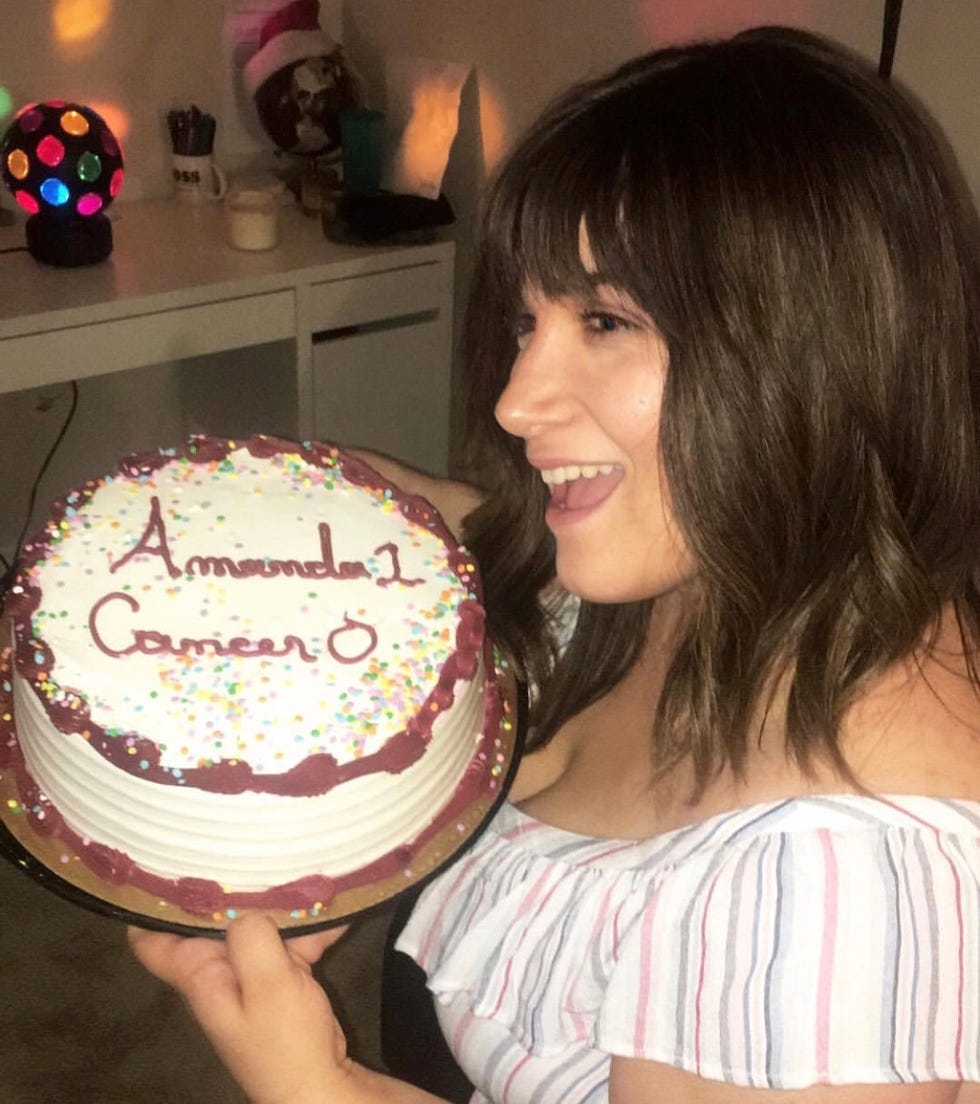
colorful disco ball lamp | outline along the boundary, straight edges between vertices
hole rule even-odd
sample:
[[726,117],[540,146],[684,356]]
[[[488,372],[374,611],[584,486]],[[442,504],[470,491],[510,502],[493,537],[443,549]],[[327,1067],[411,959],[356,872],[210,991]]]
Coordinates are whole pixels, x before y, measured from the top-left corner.
[[27,105],[16,116],[0,143],[0,174],[19,205],[30,215],[25,228],[28,249],[37,260],[56,266],[72,267],[94,263],[107,257],[112,249],[112,227],[104,212],[120,190],[123,180],[123,158],[118,142],[103,118],[90,107],[58,100]]

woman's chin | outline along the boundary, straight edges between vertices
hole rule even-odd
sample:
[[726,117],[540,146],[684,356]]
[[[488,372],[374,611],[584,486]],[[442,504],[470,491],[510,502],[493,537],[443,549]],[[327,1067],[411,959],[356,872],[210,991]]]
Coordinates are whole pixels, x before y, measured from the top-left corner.
[[580,599],[597,604],[621,604],[653,599],[687,591],[696,575],[687,563],[675,572],[633,572],[612,550],[598,562],[592,556],[587,563],[582,556],[563,555],[560,547],[556,559],[556,578],[563,588]]
[[564,589],[582,600],[598,604],[617,604],[641,600],[652,596],[641,588],[632,589],[624,578],[598,572],[569,569],[564,571],[560,558],[556,566],[557,579]]

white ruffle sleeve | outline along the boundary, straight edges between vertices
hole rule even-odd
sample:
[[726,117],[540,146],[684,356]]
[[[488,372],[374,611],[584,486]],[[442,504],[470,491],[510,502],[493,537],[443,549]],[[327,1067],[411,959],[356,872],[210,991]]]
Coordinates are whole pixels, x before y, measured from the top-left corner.
[[464,1012],[469,1072],[473,1079],[474,1042],[483,1024],[505,1031],[510,1046],[494,1045],[494,1063],[542,1060],[542,1072],[617,1054],[668,1063],[707,1078],[745,1086],[791,1088],[812,1084],[938,1080],[980,1080],[980,804],[925,798],[876,799],[845,795],[803,798],[746,808],[646,842],[598,840],[550,828],[506,804],[478,843],[424,893],[398,943],[422,965],[437,1002]]

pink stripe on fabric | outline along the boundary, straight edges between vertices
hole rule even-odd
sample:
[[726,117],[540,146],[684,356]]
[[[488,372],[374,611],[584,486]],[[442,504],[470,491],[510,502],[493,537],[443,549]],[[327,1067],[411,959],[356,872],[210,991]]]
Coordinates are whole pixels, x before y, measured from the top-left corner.
[[706,971],[707,943],[707,918],[713,895],[721,873],[719,870],[712,881],[706,897],[701,919],[700,932],[700,958],[694,1012],[694,1052],[695,1073],[701,1075],[701,1033],[702,1019],[701,1014],[703,990]]
[[[575,983],[582,974],[578,974],[565,997],[565,1006],[579,1038],[585,1038],[588,1030],[587,1019],[584,1015],[576,1010],[576,991],[577,987]],[[589,937],[588,946],[593,946],[601,937],[609,912],[610,900],[613,894],[613,885],[610,885],[604,893]]]
[[958,935],[957,952],[958,973],[957,1002],[957,1025],[955,1045],[955,1059],[957,1076],[963,1080],[962,1051],[964,1027],[964,986],[965,982],[964,943],[964,920],[962,903],[962,884],[951,857],[944,850],[937,830],[937,847],[950,866],[955,888],[956,910]]
[[513,840],[530,833],[540,832],[543,828],[541,823],[534,822],[515,825],[504,832],[498,832],[499,838],[507,840]]
[[611,884],[606,890],[602,898],[601,904],[596,916],[589,939],[590,946],[601,935],[602,931],[606,924],[611,897],[613,896],[614,884]]
[[589,1021],[585,1015],[573,1009],[565,1009],[574,1029],[576,1039],[582,1039],[588,1037],[589,1027]]
[[499,992],[497,1001],[493,1009],[488,1013],[488,1018],[493,1019],[499,1012],[509,985],[513,958],[508,958],[505,965],[503,982]]
[[816,1060],[819,1081],[826,1082],[829,1078],[830,1022],[831,996],[838,917],[839,884],[838,879],[839,872],[831,835],[828,829],[818,829],[817,833],[823,853],[825,876],[824,926],[819,968],[816,1016]]
[[466,879],[471,868],[480,861],[477,855],[471,854],[469,858],[461,861],[459,865],[460,868],[449,892],[444,893],[442,901],[433,919],[425,938],[420,946],[417,961],[422,968],[426,969],[429,955],[433,943],[440,934],[442,925],[448,906],[455,896],[460,886]]
[[[951,856],[942,847],[942,834],[937,826],[919,817],[897,802],[885,802],[897,809],[931,831],[935,837],[938,850],[949,866],[955,889],[957,925],[957,956],[958,972],[957,995],[957,1025],[955,1039],[955,1060],[957,1077],[963,1081],[962,1051],[964,1028],[964,999],[965,971],[964,920],[962,902],[962,884]],[[933,1023],[930,1028],[936,1028]]]
[[450,1048],[454,1056],[459,1056],[462,1052],[463,1042],[468,1031],[475,1019],[475,1015],[470,1008],[466,1008],[457,1025],[453,1035],[452,1043]]
[[521,1070],[530,1061],[531,1055],[527,1054],[513,1067],[504,1084],[501,1095],[501,1100],[507,1100],[513,1080]]
[[634,1052],[637,1057],[645,1056],[645,1043],[647,1027],[647,1012],[650,1002],[652,963],[652,934],[658,898],[654,896],[645,909],[642,918],[640,946],[640,967],[639,988],[634,1033]]
[[[499,1013],[508,989],[512,963],[518,952],[534,925],[532,916],[528,921],[523,932],[506,965],[504,981],[499,993],[497,1001],[493,1009],[489,1014],[491,1019]],[[545,871],[537,880],[523,903],[521,912],[526,912],[534,904],[543,887],[549,879],[552,871]],[[542,898],[534,912],[535,918],[544,910],[557,887],[557,882]]]

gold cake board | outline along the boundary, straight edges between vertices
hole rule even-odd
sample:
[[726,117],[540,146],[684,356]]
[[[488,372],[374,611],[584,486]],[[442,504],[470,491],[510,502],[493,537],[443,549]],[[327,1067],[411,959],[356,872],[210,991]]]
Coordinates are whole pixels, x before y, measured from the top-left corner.
[[[36,832],[22,805],[14,768],[0,768],[0,855],[22,868],[27,875],[57,894],[84,907],[137,926],[181,934],[221,936],[236,910],[202,916],[191,913],[137,887],[105,883],[61,838]],[[401,892],[418,887],[445,868],[476,840],[506,796],[519,760],[526,720],[526,700],[522,691],[507,695],[518,704],[504,712],[494,750],[497,788],[485,793],[422,844],[407,868],[378,880],[341,891],[331,900],[310,909],[261,909],[275,920],[284,936],[304,934],[348,922],[391,903]]]

